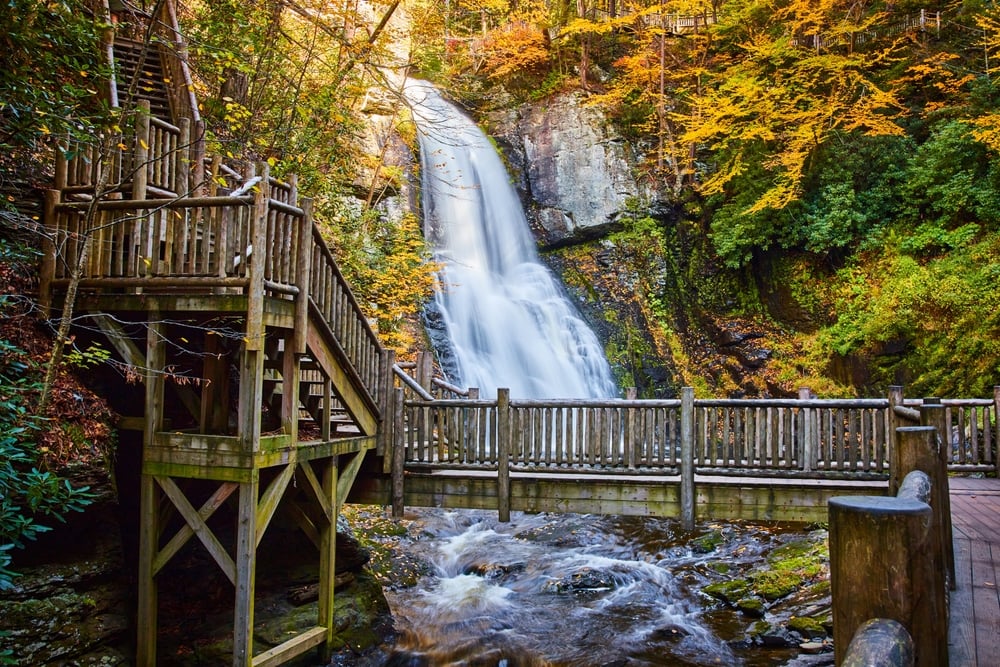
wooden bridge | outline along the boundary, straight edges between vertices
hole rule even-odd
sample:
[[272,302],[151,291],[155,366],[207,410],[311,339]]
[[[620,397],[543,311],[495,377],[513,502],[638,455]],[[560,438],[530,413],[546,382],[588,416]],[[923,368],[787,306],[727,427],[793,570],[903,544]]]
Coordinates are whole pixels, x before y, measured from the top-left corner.
[[[266,163],[235,167],[203,154],[203,126],[189,92],[177,24],[168,1],[154,21],[165,31],[158,48],[120,40],[107,43],[110,53],[136,60],[132,72],[161,71],[140,89],[134,135],[104,153],[91,146],[67,147],[57,160],[55,185],[45,198],[46,247],[39,294],[46,316],[71,315],[78,344],[92,337],[113,348],[128,372],[110,392],[123,419],[120,428],[142,436],[137,663],[145,667],[156,663],[157,576],[186,543],[196,537],[236,589],[233,666],[277,666],[315,647],[330,648],[333,636],[334,540],[337,514],[344,500],[379,504],[495,508],[505,517],[512,510],[681,516],[689,524],[700,518],[824,521],[827,498],[839,493],[878,492],[892,472],[894,426],[919,415],[920,400],[906,400],[899,389],[886,399],[825,400],[803,393],[797,400],[698,400],[686,389],[679,400],[529,401],[511,398],[505,390],[488,399],[433,378],[425,362],[413,378],[383,349],[313,222],[311,200],[299,198],[295,179],[273,179]],[[316,543],[321,597],[315,627],[254,657],[252,646],[257,548],[279,510]],[[991,399],[945,401],[953,469],[995,472],[1000,406],[999,389]],[[212,516],[228,502],[236,516],[236,533],[229,538]]]

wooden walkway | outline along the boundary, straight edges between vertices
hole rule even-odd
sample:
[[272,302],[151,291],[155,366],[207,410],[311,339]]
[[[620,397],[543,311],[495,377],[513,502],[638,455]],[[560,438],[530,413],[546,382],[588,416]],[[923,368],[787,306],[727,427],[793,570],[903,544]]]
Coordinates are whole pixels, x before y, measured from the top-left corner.
[[949,649],[951,667],[994,667],[1000,664],[1000,555],[1000,479],[993,478],[979,479],[952,476],[949,480],[953,526],[957,587],[952,593],[950,608]]

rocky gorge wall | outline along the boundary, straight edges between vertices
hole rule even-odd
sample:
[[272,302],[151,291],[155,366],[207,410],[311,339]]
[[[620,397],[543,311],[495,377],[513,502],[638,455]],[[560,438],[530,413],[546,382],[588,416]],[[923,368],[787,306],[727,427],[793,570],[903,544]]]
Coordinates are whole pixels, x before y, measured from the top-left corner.
[[651,178],[642,164],[642,149],[624,138],[599,108],[588,104],[585,94],[573,92],[507,110],[490,113],[482,121],[504,156],[546,262],[556,271],[603,342],[621,387],[636,387],[639,397],[673,397],[682,384],[701,386],[707,395],[748,396],[783,392],[765,369],[772,353],[768,341],[779,332],[764,318],[738,315],[748,297],[759,306],[755,280],[729,274],[715,265],[702,222],[688,213],[671,189]]

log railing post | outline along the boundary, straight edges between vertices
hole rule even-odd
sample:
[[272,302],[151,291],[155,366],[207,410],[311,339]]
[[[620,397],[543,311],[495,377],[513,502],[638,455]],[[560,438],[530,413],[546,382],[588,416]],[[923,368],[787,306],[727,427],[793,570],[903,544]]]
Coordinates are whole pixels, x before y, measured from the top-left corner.
[[383,457],[383,472],[390,472],[389,453],[394,436],[394,428],[395,424],[394,415],[393,371],[396,361],[396,354],[394,350],[384,349],[379,352],[381,372],[379,379],[381,386],[378,391],[379,397],[380,420],[376,445],[376,453]]
[[137,103],[137,110],[135,124],[135,136],[133,150],[133,162],[131,166],[132,176],[132,191],[131,196],[133,200],[146,200],[149,168],[148,163],[150,140],[150,105],[148,100],[140,99]]
[[680,444],[681,454],[680,468],[681,474],[681,517],[684,530],[693,530],[695,521],[694,456],[694,390],[690,387],[683,387],[681,399],[681,440]]
[[947,633],[947,623],[937,632],[931,625],[933,616],[927,613],[921,575],[927,568],[918,562],[927,554],[925,541],[931,521],[931,507],[915,499],[874,496],[840,496],[829,500],[830,563],[835,659],[835,664],[842,664],[851,640],[861,625],[872,618],[889,618],[900,622],[917,641],[917,666],[928,667],[942,664],[928,647],[938,633]]
[[512,438],[510,423],[510,397],[508,388],[498,388],[497,393],[497,464],[498,470],[497,491],[498,514],[500,522],[508,522],[510,518],[510,467],[509,467]]
[[[803,472],[810,472],[815,468],[817,461],[815,430],[815,412],[812,408],[803,406],[800,410],[801,419],[799,436],[802,442],[801,455],[801,464]],[[806,402],[813,397],[810,389],[802,386],[799,390],[799,399]]]
[[993,411],[994,435],[993,442],[997,450],[997,456],[994,456],[992,450],[988,450],[987,453],[994,465],[994,471],[995,473],[1000,465],[1000,437],[1000,385],[994,386],[993,405],[992,407]]
[[304,214],[298,226],[296,247],[298,252],[295,261],[295,279],[294,283],[298,290],[295,303],[295,327],[293,349],[296,354],[305,354],[307,343],[311,274],[311,264],[313,245],[312,227],[313,223],[313,199],[302,199],[301,206]]
[[953,537],[947,467],[951,450],[948,438],[948,430],[945,417],[945,408],[937,398],[925,398],[921,411],[921,425],[933,427],[937,433],[931,435],[931,453],[936,455],[932,482],[935,495],[932,500],[932,507],[938,529],[943,561],[950,590],[956,590],[956,580]]
[[43,222],[44,228],[42,247],[43,252],[39,272],[39,300],[40,318],[47,319],[50,315],[52,296],[52,282],[55,278],[57,262],[57,255],[60,247],[58,232],[57,208],[60,202],[61,194],[60,190],[47,190],[44,194]]
[[404,410],[405,390],[401,387],[393,389],[393,432],[391,458],[392,517],[401,518],[404,512],[404,483],[405,451]]
[[898,441],[896,430],[901,424],[895,410],[897,406],[903,407],[904,398],[902,386],[894,385],[889,388],[888,402],[889,400],[887,429],[889,468],[889,481],[888,490],[890,495],[895,495],[902,480],[896,477],[897,467],[894,461],[897,455]]

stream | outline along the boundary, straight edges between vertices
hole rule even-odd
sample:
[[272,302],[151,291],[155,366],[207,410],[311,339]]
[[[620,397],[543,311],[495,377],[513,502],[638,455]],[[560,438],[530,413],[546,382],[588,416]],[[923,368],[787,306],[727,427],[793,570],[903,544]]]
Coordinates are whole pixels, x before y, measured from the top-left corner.
[[[759,621],[702,592],[706,586],[758,568],[775,548],[797,541],[814,539],[799,526],[732,523],[699,526],[694,533],[683,532],[678,521],[662,519],[514,513],[510,523],[500,523],[492,512],[413,509],[407,513],[408,536],[396,547],[423,565],[423,575],[414,583],[387,584],[386,593],[400,637],[384,665],[418,667],[473,665],[493,666],[626,667],[673,665],[744,665],[832,665],[832,653],[800,656],[799,643],[808,639],[783,630],[786,643],[764,637],[752,638],[748,629]],[[801,599],[794,606],[768,602],[767,620],[777,626],[812,603]]]

